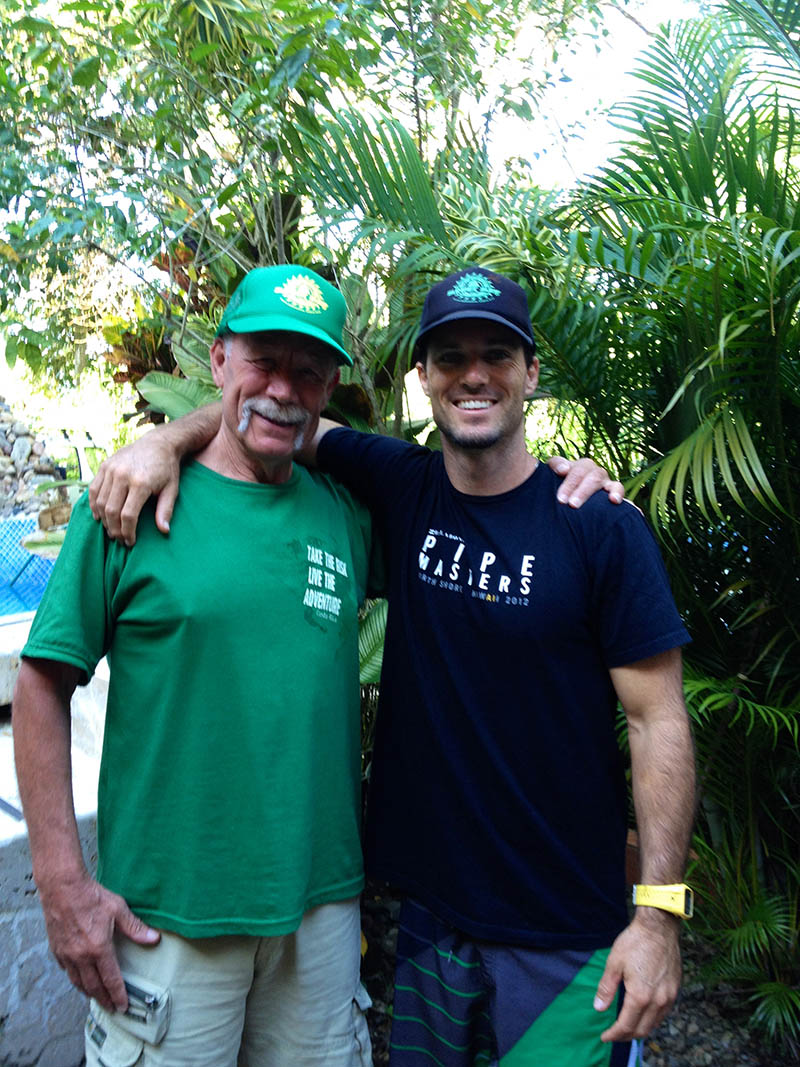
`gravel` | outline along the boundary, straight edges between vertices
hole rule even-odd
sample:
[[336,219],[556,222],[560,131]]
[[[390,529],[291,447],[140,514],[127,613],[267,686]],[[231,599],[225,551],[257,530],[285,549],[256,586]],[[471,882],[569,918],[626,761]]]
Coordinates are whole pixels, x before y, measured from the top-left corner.
[[[748,1031],[745,1024],[747,1015],[729,987],[720,986],[713,989],[699,979],[699,971],[705,950],[687,937],[683,946],[684,964],[684,983],[678,1003],[671,1014],[645,1043],[644,1060],[646,1067],[799,1067],[795,1059],[783,1056],[766,1046],[762,1040]],[[367,944],[362,969],[364,981],[374,1004],[368,1013],[375,1067],[387,1065],[393,988],[393,969],[397,936],[396,923],[399,905],[396,899],[368,885],[362,904],[362,927]]]

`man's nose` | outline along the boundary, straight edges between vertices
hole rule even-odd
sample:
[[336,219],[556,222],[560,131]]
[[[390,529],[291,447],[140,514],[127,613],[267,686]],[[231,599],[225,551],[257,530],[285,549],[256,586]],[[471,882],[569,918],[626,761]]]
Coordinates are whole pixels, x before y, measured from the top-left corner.
[[265,389],[267,395],[279,402],[294,402],[296,398],[296,394],[293,376],[290,371],[283,369],[275,369],[271,375]]
[[485,363],[482,359],[476,358],[468,361],[464,369],[464,382],[473,387],[477,387],[486,384],[488,377],[488,369]]

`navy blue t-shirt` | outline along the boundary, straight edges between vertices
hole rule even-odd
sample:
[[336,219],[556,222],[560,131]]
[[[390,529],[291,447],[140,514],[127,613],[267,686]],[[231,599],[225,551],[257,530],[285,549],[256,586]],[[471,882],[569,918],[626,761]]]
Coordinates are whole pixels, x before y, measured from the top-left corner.
[[324,436],[317,462],[366,500],[377,522],[387,554],[389,611],[365,839],[367,872],[413,895],[446,920],[476,938],[535,946],[593,949],[609,945],[626,922],[624,859],[627,819],[624,767],[615,734],[616,698],[608,671],[685,643],[689,638],[677,613],[656,543],[638,510],[628,504],[614,506],[601,491],[577,511],[556,500],[559,478],[541,464],[521,486],[499,496],[467,496],[452,488],[439,453],[391,439],[341,429]]

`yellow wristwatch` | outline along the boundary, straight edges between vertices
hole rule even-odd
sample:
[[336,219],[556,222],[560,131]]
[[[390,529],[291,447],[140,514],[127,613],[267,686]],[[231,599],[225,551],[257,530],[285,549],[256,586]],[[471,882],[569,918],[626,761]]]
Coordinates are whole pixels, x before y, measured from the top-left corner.
[[690,919],[693,915],[694,906],[693,891],[688,885],[682,883],[667,885],[647,885],[639,884],[633,886],[633,904],[643,906],[654,907],[677,915],[685,919]]

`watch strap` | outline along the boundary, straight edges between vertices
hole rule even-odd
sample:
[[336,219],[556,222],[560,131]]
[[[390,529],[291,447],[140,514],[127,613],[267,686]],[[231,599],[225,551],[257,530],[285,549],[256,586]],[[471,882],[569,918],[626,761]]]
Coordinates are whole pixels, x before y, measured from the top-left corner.
[[685,919],[692,918],[694,907],[693,892],[689,886],[684,883],[665,885],[654,885],[638,884],[633,886],[633,905],[654,907],[677,915]]

